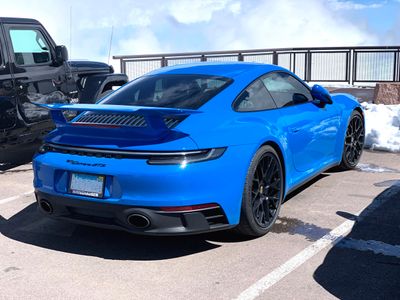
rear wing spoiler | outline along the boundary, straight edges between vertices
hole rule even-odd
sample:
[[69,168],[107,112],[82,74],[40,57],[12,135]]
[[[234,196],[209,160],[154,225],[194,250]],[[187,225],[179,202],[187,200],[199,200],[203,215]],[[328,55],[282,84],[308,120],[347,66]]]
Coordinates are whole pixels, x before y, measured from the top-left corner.
[[164,117],[179,116],[187,116],[193,114],[201,113],[200,111],[189,109],[168,108],[162,107],[132,106],[104,104],[48,104],[32,103],[38,106],[50,110],[51,116],[57,128],[69,126],[70,123],[65,118],[63,111],[93,112],[105,112],[109,113],[132,114],[142,115],[145,119],[148,127],[156,131],[164,131],[169,130],[164,121]]

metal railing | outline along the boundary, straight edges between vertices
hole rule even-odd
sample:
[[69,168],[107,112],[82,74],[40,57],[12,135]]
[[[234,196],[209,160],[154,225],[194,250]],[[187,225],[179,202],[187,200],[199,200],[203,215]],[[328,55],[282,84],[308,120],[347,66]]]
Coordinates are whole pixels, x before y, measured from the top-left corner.
[[258,49],[248,50],[220,51],[154,54],[146,55],[117,55],[112,58],[120,60],[121,72],[126,73],[131,80],[160,67],[170,66],[178,64],[211,61],[238,61],[257,62],[280,65],[290,70],[307,82],[340,82],[352,84],[365,82],[391,82],[400,81],[400,46],[365,46],[363,47],[331,47],[297,48]]

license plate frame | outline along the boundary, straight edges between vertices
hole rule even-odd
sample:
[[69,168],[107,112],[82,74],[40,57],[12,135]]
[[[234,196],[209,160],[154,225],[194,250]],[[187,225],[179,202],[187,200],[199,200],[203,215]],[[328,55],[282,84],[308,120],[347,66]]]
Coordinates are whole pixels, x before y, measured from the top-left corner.
[[[87,173],[75,172],[71,172],[69,177],[68,193],[81,196],[97,198],[104,198],[105,182],[105,175],[91,174]],[[83,185],[89,186],[89,188],[84,189]]]

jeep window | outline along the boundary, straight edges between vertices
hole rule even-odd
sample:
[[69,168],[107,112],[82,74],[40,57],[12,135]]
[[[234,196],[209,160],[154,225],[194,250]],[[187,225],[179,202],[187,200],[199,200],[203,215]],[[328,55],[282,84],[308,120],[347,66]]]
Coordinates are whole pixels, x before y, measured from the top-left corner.
[[128,105],[158,107],[193,109],[197,109],[217,94],[233,81],[229,78],[205,75],[173,74],[163,74],[161,75],[145,76],[133,81],[106,97],[100,102],[103,104]]
[[11,40],[14,52],[15,63],[18,65],[31,65],[49,63],[51,59],[50,49],[42,34],[39,30],[33,29],[14,29],[9,30]]

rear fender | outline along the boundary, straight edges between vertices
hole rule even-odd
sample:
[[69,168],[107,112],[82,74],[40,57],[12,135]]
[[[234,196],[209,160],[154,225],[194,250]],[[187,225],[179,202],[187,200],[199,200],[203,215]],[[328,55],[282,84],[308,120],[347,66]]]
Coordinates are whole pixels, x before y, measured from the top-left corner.
[[337,161],[341,161],[342,156],[344,147],[345,136],[352,112],[356,109],[360,110],[364,119],[365,120],[361,105],[355,97],[349,94],[341,93],[333,93],[332,95],[333,105],[336,105],[340,111],[341,119],[340,127],[339,131],[338,144],[336,145]]

